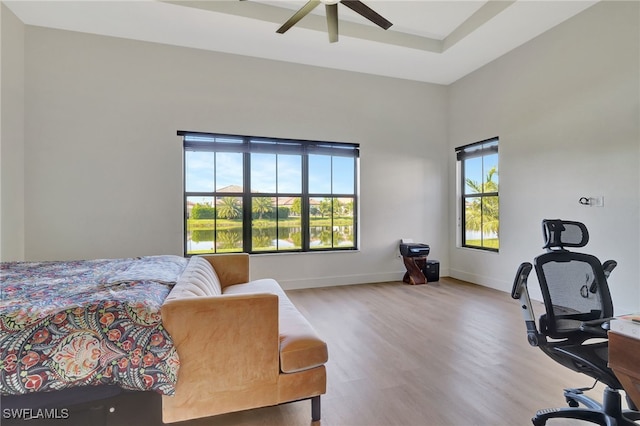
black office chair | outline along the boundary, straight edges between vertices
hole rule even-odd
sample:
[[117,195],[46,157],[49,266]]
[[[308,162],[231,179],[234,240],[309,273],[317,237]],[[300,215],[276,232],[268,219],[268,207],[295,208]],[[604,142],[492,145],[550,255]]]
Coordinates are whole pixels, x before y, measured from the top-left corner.
[[[583,393],[596,387],[564,389],[564,395],[569,407],[539,410],[531,420],[535,426],[545,425],[549,418],[572,418],[602,425],[639,425],[634,420],[640,420],[640,414],[630,398],[626,397],[629,410],[623,410],[620,392],[623,388],[612,370],[608,368],[608,343],[607,339],[608,321],[613,315],[613,306],[606,278],[617,265],[612,259],[602,264],[595,256],[569,251],[566,247],[583,247],[588,243],[589,236],[585,225],[578,222],[558,220],[543,220],[542,224],[546,253],[535,258],[534,263],[522,263],[517,272],[512,291],[512,297],[519,300],[526,326],[529,344],[540,348],[543,352],[559,363],[577,372],[585,374],[606,385],[602,405]],[[546,312],[540,316],[538,330],[527,287],[527,279],[534,265],[540,286]]]

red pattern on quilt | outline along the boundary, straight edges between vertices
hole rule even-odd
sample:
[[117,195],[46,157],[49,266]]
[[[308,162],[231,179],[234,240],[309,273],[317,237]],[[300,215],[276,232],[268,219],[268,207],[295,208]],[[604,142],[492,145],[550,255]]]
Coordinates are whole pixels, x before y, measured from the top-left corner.
[[5,395],[64,389],[72,386],[114,384],[128,390],[149,390],[168,395],[174,394],[179,364],[179,359],[171,338],[162,325],[160,311],[162,303],[186,266],[187,259],[175,256],[152,256],[140,258],[57,262],[16,262],[2,263],[0,287],[0,392]]

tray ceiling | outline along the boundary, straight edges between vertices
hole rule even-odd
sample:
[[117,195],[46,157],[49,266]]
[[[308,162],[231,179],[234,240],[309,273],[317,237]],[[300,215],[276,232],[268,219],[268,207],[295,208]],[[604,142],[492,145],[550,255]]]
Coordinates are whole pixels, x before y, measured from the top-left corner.
[[307,1],[291,0],[260,0],[158,1],[154,0],[116,1],[77,0],[73,1],[3,1],[25,24],[209,50],[440,84],[449,84],[552,28],[593,5],[598,0],[538,1],[534,0],[498,1],[363,0],[367,5],[393,23],[389,30],[383,30],[346,7],[339,5],[339,42],[329,44],[323,6],[319,7],[284,34],[277,34],[276,29]]

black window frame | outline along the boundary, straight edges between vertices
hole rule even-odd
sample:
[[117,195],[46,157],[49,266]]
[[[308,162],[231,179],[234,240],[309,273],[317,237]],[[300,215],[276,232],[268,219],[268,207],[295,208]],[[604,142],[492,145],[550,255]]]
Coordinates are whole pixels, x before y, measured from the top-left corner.
[[[197,254],[233,253],[243,252],[251,254],[287,254],[299,252],[353,251],[359,249],[358,229],[359,177],[359,144],[351,143],[305,140],[215,133],[179,130],[176,134],[183,137],[183,203],[184,209],[183,224],[183,250],[185,257]],[[226,251],[218,250],[215,243],[211,252],[194,253],[188,251],[188,197],[224,197],[230,196],[242,198],[242,250]],[[301,197],[301,245],[300,249],[253,250],[252,225],[253,213],[251,207],[253,199],[262,197]],[[243,157],[243,178],[242,192],[219,192],[214,186],[213,191],[187,191],[187,151],[226,152],[241,153]],[[335,246],[333,231],[331,247],[312,248],[310,232],[310,200],[315,198],[328,198],[332,200],[343,198],[353,199],[352,213],[353,217],[353,246]],[[301,192],[276,192],[251,192],[251,155],[257,153],[282,154],[296,154],[301,156]],[[332,187],[331,192],[309,192],[309,159],[310,155],[327,155],[333,157],[346,157],[353,158],[353,193],[334,193]],[[334,230],[334,216],[332,207],[331,226]],[[276,235],[279,235],[278,221],[276,217]],[[276,204],[275,209],[277,218],[278,208]],[[218,230],[214,224],[214,234]],[[224,142],[231,139],[235,142]]]
[[[498,248],[490,247],[484,245],[484,238],[481,225],[480,237],[481,245],[472,245],[467,243],[466,214],[466,205],[469,200],[479,198],[481,209],[484,204],[484,198],[493,197],[497,197],[498,207],[498,222],[499,220],[499,206],[500,202],[499,189],[499,182],[497,191],[466,193],[466,179],[465,160],[470,158],[481,157],[488,155],[498,154],[498,165],[499,163],[499,136],[490,138],[455,148],[456,159],[460,164],[459,172],[460,181],[460,185],[459,189],[460,193],[460,219],[461,238],[460,243],[462,247],[499,253],[500,237],[497,233],[498,243]],[[484,183],[485,173],[484,166],[481,175]],[[480,215],[484,220],[484,212]]]

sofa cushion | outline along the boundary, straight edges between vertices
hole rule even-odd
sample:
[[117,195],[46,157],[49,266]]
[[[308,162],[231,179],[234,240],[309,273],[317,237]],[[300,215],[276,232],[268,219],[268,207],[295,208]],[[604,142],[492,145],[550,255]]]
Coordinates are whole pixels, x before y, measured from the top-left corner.
[[289,299],[278,283],[272,279],[261,279],[247,283],[234,285],[226,287],[222,293],[226,294],[265,293],[277,294],[279,301],[279,327],[280,349],[280,370],[285,373],[291,373],[310,369],[325,364],[328,359],[327,344],[320,339],[308,320],[302,315]]
[[221,295],[221,286],[217,274],[209,262],[203,258],[198,256],[194,256],[189,259],[189,263],[179,278],[176,284],[166,299],[171,300],[184,297],[205,296],[212,296]]

